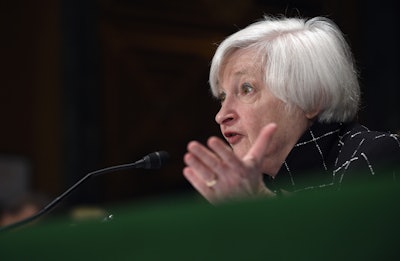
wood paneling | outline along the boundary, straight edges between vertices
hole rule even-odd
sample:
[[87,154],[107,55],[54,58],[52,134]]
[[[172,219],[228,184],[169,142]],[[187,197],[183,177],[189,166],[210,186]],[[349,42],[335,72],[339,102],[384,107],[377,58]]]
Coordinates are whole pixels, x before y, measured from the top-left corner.
[[[32,188],[53,196],[62,192],[70,175],[74,178],[92,169],[82,169],[80,173],[69,173],[69,159],[85,161],[90,157],[74,157],[74,149],[69,149],[68,142],[76,142],[81,139],[71,139],[75,127],[81,127],[80,131],[88,131],[83,138],[87,140],[85,145],[99,150],[97,162],[90,166],[103,167],[135,160],[152,151],[161,149],[169,151],[172,156],[171,165],[157,172],[140,170],[101,177],[95,192],[100,193],[99,198],[109,201],[131,199],[191,189],[182,176],[182,159],[187,142],[195,138],[203,142],[211,135],[219,135],[219,129],[213,119],[219,105],[212,100],[208,88],[208,75],[209,65],[217,44],[230,34],[261,18],[263,14],[279,14],[312,16],[327,15],[339,24],[349,39],[358,60],[362,60],[361,43],[361,12],[358,1],[331,1],[301,0],[288,4],[281,1],[252,0],[140,1],[116,0],[76,1],[70,6],[83,9],[76,13],[84,17],[69,17],[70,23],[78,22],[83,23],[73,25],[84,45],[94,43],[91,64],[95,63],[96,69],[85,71],[85,75],[68,74],[64,71],[70,66],[66,50],[79,46],[80,42],[74,42],[72,47],[65,29],[71,26],[62,19],[63,9],[69,1],[42,0],[38,1],[17,0],[1,3],[1,69],[2,101],[0,105],[0,117],[2,121],[0,132],[0,154],[22,155],[31,161],[33,167]],[[83,87],[92,80],[96,83],[80,92],[77,88],[73,95],[82,95],[96,106],[86,109],[84,117],[96,117],[96,135],[101,135],[90,140],[90,132],[78,121],[73,124],[64,118],[72,109],[78,116],[80,107],[74,105],[74,97],[66,99],[68,77],[74,77],[75,83]],[[94,31],[87,34],[79,29],[86,22],[91,23]],[[79,66],[81,59],[87,59],[84,52],[72,54],[80,57],[72,66]],[[91,50],[89,45],[80,50]],[[89,166],[83,163],[74,166]],[[79,150],[79,143],[74,148]]]

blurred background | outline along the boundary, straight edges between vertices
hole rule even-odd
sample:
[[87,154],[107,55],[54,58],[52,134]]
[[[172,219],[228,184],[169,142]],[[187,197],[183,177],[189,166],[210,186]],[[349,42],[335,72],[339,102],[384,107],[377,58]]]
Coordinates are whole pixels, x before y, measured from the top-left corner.
[[330,17],[342,28],[353,50],[359,70],[363,94],[363,104],[359,118],[360,122],[376,130],[397,132],[400,128],[399,105],[399,20],[394,0],[320,0],[283,1],[279,0],[145,0],[41,0],[37,1],[23,0],[1,1],[0,8],[1,49],[0,70],[1,97],[0,110],[0,201],[10,202],[27,193],[42,193],[51,199],[59,195],[90,171],[118,164],[132,162],[155,150],[167,150],[172,156],[170,164],[160,171],[136,170],[100,176],[84,184],[67,199],[67,205],[97,204],[132,201],[176,195],[196,194],[182,176],[182,160],[187,142],[195,138],[203,142],[211,135],[219,135],[219,128],[213,118],[219,107],[208,91],[208,73],[210,61],[218,43],[232,33],[259,19],[265,14],[310,17],[320,15]]

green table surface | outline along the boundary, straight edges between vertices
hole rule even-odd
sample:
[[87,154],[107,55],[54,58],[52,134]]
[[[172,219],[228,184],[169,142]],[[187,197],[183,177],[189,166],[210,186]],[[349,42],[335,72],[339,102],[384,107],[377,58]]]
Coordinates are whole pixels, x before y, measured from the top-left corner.
[[0,233],[0,260],[275,260],[400,260],[400,203],[400,189],[398,184],[394,182],[356,186],[350,190],[337,192],[309,192],[272,199],[261,199],[231,203],[215,207],[192,197],[181,197],[115,206],[111,211],[113,218],[107,222],[96,220],[76,223],[65,217],[53,218],[46,217],[34,225]]

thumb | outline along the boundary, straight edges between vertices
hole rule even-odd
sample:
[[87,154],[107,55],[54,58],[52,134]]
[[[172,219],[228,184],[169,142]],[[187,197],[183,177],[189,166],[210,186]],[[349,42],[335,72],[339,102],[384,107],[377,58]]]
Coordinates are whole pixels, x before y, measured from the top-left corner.
[[247,164],[251,166],[256,168],[260,168],[261,166],[262,161],[267,155],[269,144],[271,142],[273,135],[277,129],[277,125],[274,123],[269,123],[261,129],[261,130],[253,145],[252,146],[244,157],[243,160]]

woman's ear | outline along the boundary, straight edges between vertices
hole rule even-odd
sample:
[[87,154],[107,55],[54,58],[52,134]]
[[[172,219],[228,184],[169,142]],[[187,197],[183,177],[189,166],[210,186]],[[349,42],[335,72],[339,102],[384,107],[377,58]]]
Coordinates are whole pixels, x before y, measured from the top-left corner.
[[314,120],[318,115],[320,112],[320,110],[319,109],[315,109],[311,111],[305,113],[306,118],[310,120]]

